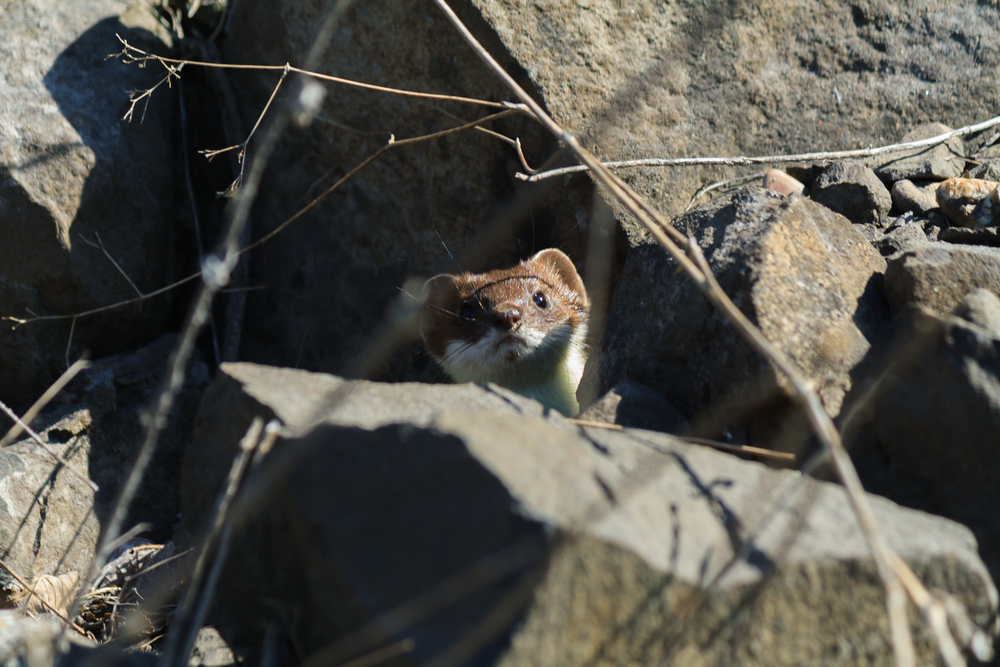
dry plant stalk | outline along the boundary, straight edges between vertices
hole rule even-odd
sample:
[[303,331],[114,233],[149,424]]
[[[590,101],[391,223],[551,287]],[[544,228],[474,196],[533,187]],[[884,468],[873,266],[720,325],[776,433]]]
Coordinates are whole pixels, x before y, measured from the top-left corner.
[[[906,590],[920,607],[927,608],[925,596],[930,596],[909,568],[888,546],[878,526],[856,471],[831,420],[824,410],[812,384],[763,334],[732,302],[717,283],[697,243],[679,232],[633,190],[599,161],[544,111],[490,55],[465,26],[444,0],[434,0],[460,34],[486,64],[531,111],[539,122],[568,148],[584,166],[592,171],[596,180],[638,219],[655,239],[685,271],[714,306],[727,317],[745,339],[788,378],[794,389],[793,398],[805,409],[813,430],[831,456],[874,557],[887,597],[887,609],[897,666],[916,665],[916,660],[909,626],[903,582],[907,582]],[[932,622],[928,623],[937,640],[941,655],[949,665],[965,664],[961,653],[954,650],[955,641],[946,622]],[[1000,123],[999,118],[987,122],[984,127]]]
[[[960,128],[925,139],[876,147],[841,151],[827,151],[797,154],[766,156],[710,157],[663,158],[650,158],[621,161],[601,162],[602,166],[608,169],[615,169],[639,167],[661,167],[707,165],[730,166],[745,166],[750,165],[816,161],[821,162],[862,157],[868,157],[914,149],[931,147],[944,143],[952,138],[971,135],[1000,124],[1000,115],[985,121]],[[591,169],[588,164],[571,166],[540,172],[526,169],[526,173],[518,173],[514,177],[527,182],[535,182],[567,174],[581,172]]]

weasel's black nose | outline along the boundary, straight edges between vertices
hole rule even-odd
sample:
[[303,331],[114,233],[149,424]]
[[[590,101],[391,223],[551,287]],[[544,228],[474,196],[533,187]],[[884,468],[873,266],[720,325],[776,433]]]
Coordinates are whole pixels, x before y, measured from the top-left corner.
[[510,331],[516,328],[522,317],[519,309],[512,306],[507,307],[501,306],[493,311],[493,321],[498,328]]

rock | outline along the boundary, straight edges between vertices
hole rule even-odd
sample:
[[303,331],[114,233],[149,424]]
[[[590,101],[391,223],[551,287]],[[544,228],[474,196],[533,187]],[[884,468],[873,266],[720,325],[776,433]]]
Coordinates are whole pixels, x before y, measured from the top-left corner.
[[985,288],[1000,294],[1000,251],[991,248],[964,246],[939,243],[910,249],[898,256],[889,259],[885,275],[885,292],[892,311],[897,314],[908,308],[922,306],[940,315],[947,315],[972,291],[978,288]]
[[[210,621],[244,660],[255,662],[269,616],[277,614],[296,654],[288,659],[340,664],[380,647],[407,641],[406,664],[426,664],[445,657],[471,665],[636,664],[833,664],[832,660],[891,661],[883,590],[842,488],[812,480],[803,482],[808,503],[787,505],[739,556],[747,531],[795,477],[653,433],[577,428],[557,415],[545,419],[535,403],[493,387],[380,384],[246,364],[225,364],[206,394],[195,435],[186,454],[185,517],[204,522],[250,419],[279,417],[286,429],[240,492],[230,553],[220,577]],[[997,609],[996,591],[978,559],[970,533],[961,526],[874,498],[870,499],[889,543],[921,576],[965,602],[975,622],[983,625]],[[934,661],[935,649],[925,630],[917,630],[918,661]]]
[[[946,142],[929,148],[921,148],[892,154],[888,157],[875,157],[875,173],[884,180],[894,182],[905,179],[932,179],[941,180],[958,176],[963,172],[965,161],[965,148],[963,140],[959,137],[954,137]],[[906,133],[898,143],[905,143],[942,135],[954,129],[938,121],[920,125]]]
[[634,428],[660,431],[668,433],[683,434],[689,430],[689,425],[682,415],[658,393],[649,388],[634,384],[626,381],[616,386],[578,416],[578,420],[602,422]]
[[87,482],[88,474],[89,432],[92,425],[89,414],[84,410],[72,412],[46,429],[37,425],[37,431],[47,445],[62,456],[79,475],[70,472],[34,441],[22,440],[0,450],[0,525],[5,527],[0,536],[4,563],[27,582],[43,575],[60,575],[72,572],[87,572],[101,525],[93,510],[96,494]]
[[[163,45],[141,26],[157,26],[149,10],[130,12],[128,17],[116,18],[129,4],[113,0],[71,4],[49,0],[28,0],[0,6],[0,105],[5,110],[0,118],[0,218],[3,222],[4,243],[0,245],[0,316],[22,318],[38,315],[66,315],[135,298],[135,290],[97,246],[98,237],[118,266],[141,290],[151,291],[171,282],[174,258],[173,121],[169,95],[157,95],[146,111],[144,121],[121,122],[129,107],[128,91],[150,88],[162,74],[162,68],[128,66],[105,57],[120,48],[116,33],[143,46],[163,50]],[[159,298],[76,320],[31,323],[13,328],[8,320],[0,328],[0,356],[5,370],[0,378],[0,400],[30,404],[65,368],[65,357],[76,358],[86,349],[99,357],[151,341],[160,331],[170,298]]]
[[1000,224],[1000,200],[997,189],[1000,183],[978,179],[960,178],[952,178],[943,182],[936,190],[936,199],[942,211],[952,225],[967,228],[980,228]]
[[[985,180],[997,182],[1000,181],[1000,161],[993,159],[982,160],[982,155],[976,158],[977,163],[970,166],[967,174],[968,178]],[[1000,151],[1000,146],[992,146],[990,152],[992,156],[996,156]]]
[[[994,573],[1000,568],[1000,523],[994,510],[1000,501],[994,473],[1000,465],[1000,342],[1000,299],[993,290],[977,289],[969,293],[950,316],[923,314],[904,321],[876,372],[858,386],[860,394],[875,376],[884,382],[867,411],[873,437],[867,445],[881,454],[885,461],[870,460],[860,468],[865,483],[909,505],[961,521],[976,531],[984,558]],[[892,369],[884,370],[891,360]]]
[[188,667],[228,667],[237,664],[231,649],[215,628],[207,626],[200,629],[188,663]]
[[884,224],[892,204],[889,192],[872,170],[859,162],[849,160],[832,164],[814,182],[810,191],[811,199],[843,215],[854,224]]
[[[845,218],[809,200],[794,196],[786,199],[756,188],[718,199],[676,220],[675,224],[698,241],[723,290],[802,371],[817,382],[827,411],[836,414],[848,385],[847,372],[868,350],[868,337],[885,318],[877,286],[885,265],[882,258]],[[774,389],[785,381],[741,338],[658,246],[643,246],[631,251],[609,312],[601,348],[601,386],[613,386],[626,379],[657,390],[688,419],[731,402],[774,400]]]
[[941,230],[938,236],[938,240],[950,243],[970,245],[979,245],[993,247],[1000,247],[1000,228],[996,227],[992,227],[977,229],[968,229],[957,227],[950,227]]
[[[75,470],[98,485],[97,493],[82,478],[65,469],[31,439],[24,438],[0,450],[0,525],[15,528],[0,534],[0,548],[5,563],[27,581],[42,574],[57,575],[69,572],[87,573],[102,521],[144,436],[143,415],[156,397],[163,369],[177,336],[170,335],[131,355],[121,355],[96,362],[71,383],[61,401],[42,414],[32,426],[47,445],[67,459]],[[207,382],[207,367],[195,359],[152,463],[154,472],[147,473],[127,517],[125,529],[145,520],[154,526],[146,535],[162,538],[171,534],[178,514],[177,489],[181,445],[186,439],[201,389]]]
[[895,181],[890,191],[892,202],[896,209],[903,213],[910,212],[921,215],[925,215],[930,211],[938,207],[935,192],[938,184],[934,183],[921,187],[906,179]]
[[881,255],[885,257],[924,245],[929,241],[921,223],[915,220],[911,218],[902,223],[893,223],[888,232],[873,242],[874,246],[878,249]]
[[763,183],[763,188],[786,195],[797,194],[802,195],[805,189],[805,185],[800,181],[783,171],[776,169],[771,169],[766,172]]

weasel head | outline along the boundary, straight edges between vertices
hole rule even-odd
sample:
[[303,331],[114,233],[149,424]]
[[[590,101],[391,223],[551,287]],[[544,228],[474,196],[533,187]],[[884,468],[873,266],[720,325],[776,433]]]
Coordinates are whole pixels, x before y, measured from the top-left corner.
[[567,414],[577,412],[575,393],[586,358],[584,341],[589,310],[589,301],[583,284],[571,260],[559,250],[547,249],[512,268],[478,274],[438,275],[425,282],[423,298],[425,306],[421,326],[421,333],[425,347],[455,382],[492,382],[534,398]]

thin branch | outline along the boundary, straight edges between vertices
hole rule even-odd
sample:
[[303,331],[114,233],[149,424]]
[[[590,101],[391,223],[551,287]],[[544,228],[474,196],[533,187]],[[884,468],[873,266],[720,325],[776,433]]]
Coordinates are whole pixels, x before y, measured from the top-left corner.
[[125,64],[139,63],[141,67],[146,62],[152,60],[162,63],[166,68],[169,63],[177,65],[176,72],[168,66],[168,71],[175,75],[185,65],[231,69],[248,69],[262,71],[282,71],[293,72],[312,78],[374,91],[418,98],[458,102],[503,109],[512,107],[509,103],[488,101],[479,99],[448,95],[427,93],[394,88],[359,82],[344,78],[321,74],[286,64],[282,66],[264,65],[227,64],[168,58],[150,53],[131,45],[119,35],[115,35],[123,45],[123,51],[108,57],[120,57]]
[[81,238],[85,243],[93,247],[100,249],[106,257],[124,278],[140,298],[144,295],[142,293],[131,279],[107,250],[99,236],[99,233],[95,230],[94,235],[97,240],[97,244],[85,238]]
[[[787,462],[795,462],[795,454],[744,445],[735,445],[697,437],[671,435],[676,439],[693,444],[701,445],[738,454],[759,456]],[[608,430],[623,431],[624,427],[618,424],[580,419],[570,417],[569,422],[585,427],[598,428]]]
[[126,300],[76,313],[65,315],[46,315],[42,316],[36,315],[29,318],[17,318],[10,316],[0,316],[0,321],[12,321],[16,326],[43,321],[53,321],[80,318],[104,312],[137,303],[141,303],[149,299],[160,295],[200,278],[202,274],[198,272],[147,294]]
[[[944,133],[930,138],[914,141],[861,149],[781,155],[765,156],[665,158],[650,158],[621,161],[601,162],[602,166],[609,169],[616,169],[640,167],[661,167],[707,165],[735,166],[833,160],[872,156],[938,145],[956,137],[970,135],[1000,124],[1000,115],[991,119]],[[534,182],[567,174],[585,171],[593,168],[587,165],[575,165],[533,174],[516,173],[515,178],[530,182]]]
[[694,206],[696,201],[702,196],[708,193],[730,185],[742,185],[759,179],[765,176],[766,172],[756,172],[756,173],[715,182],[700,188],[691,198],[684,212],[688,212]]
[[10,575],[24,590],[28,591],[30,595],[37,599],[52,613],[62,620],[66,627],[73,627],[80,635],[85,634],[77,626],[70,621],[68,617],[56,609],[42,596],[37,593],[32,586],[19,576],[0,559],[0,567]]
[[428,141],[464,131],[485,123],[500,119],[509,116],[524,113],[520,108],[515,109],[508,109],[462,125],[442,131],[401,140],[397,140],[391,134],[388,142],[357,165],[322,193],[270,232],[251,244],[245,247],[242,252],[246,252],[264,244],[314,207],[343,184],[386,152],[394,148]]
[[[211,514],[212,523],[207,534],[204,538],[183,597],[176,611],[168,641],[162,653],[161,664],[168,667],[174,664],[187,664],[190,651],[203,620],[208,601],[214,593],[214,586],[210,584],[203,586],[205,579],[214,580],[212,573],[224,562],[229,543],[230,529],[230,509],[244,475],[261,443],[265,425],[262,418],[255,417],[239,444],[239,450],[231,465],[226,484],[220,492]],[[269,427],[265,438],[272,441],[277,438],[278,429]]]
[[210,161],[220,154],[238,148],[239,152],[238,156],[239,172],[236,178],[225,191],[216,194],[221,197],[232,197],[242,184],[244,175],[246,160],[246,149],[250,141],[260,125],[264,117],[271,106],[281,86],[286,79],[290,67],[286,65],[278,82],[275,86],[264,107],[246,138],[242,143],[222,149],[214,150],[204,150],[198,151]]

